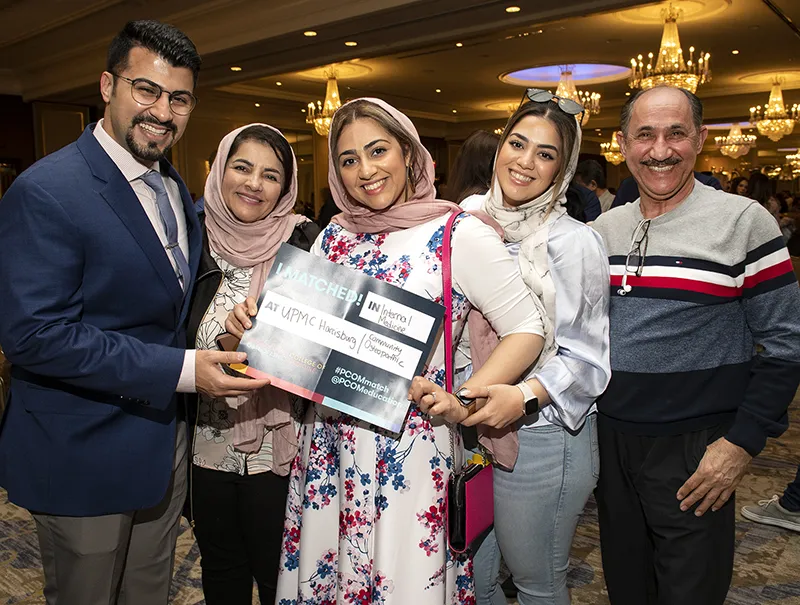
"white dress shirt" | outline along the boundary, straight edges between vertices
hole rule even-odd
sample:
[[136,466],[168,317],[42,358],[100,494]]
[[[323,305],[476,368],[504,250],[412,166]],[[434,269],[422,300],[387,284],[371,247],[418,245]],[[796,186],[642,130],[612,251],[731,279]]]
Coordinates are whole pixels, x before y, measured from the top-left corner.
[[[93,133],[98,142],[119,169],[131,186],[164,248],[164,253],[172,265],[178,280],[178,269],[173,257],[166,249],[168,242],[166,231],[161,221],[156,202],[156,194],[140,177],[151,170],[159,172],[159,165],[157,161],[148,167],[138,161],[128,150],[123,147],[106,132],[103,126],[104,120],[100,118]],[[161,175],[177,222],[178,232],[178,244],[188,262],[189,258],[189,250],[186,218],[178,184],[170,177]],[[183,366],[176,390],[178,392],[195,392],[195,350],[189,349],[185,353]]]

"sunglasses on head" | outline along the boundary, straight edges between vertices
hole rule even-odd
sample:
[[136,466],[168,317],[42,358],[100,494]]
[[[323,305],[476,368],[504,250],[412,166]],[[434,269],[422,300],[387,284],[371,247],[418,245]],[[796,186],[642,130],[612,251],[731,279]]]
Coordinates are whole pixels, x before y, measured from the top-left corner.
[[555,95],[548,91],[542,89],[532,88],[527,88],[522,100],[524,103],[526,98],[531,101],[538,103],[556,102],[558,106],[565,114],[576,116],[580,115],[582,120],[585,109],[581,104],[571,99],[562,97]]

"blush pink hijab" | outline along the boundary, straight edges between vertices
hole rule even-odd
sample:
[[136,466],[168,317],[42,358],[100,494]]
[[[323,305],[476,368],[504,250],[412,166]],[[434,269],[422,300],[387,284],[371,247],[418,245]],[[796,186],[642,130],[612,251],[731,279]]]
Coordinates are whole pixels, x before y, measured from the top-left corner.
[[[422,144],[415,126],[407,116],[387,103],[377,98],[362,98],[343,105],[339,112],[353,102],[367,102],[376,105],[398,121],[414,144],[416,152],[416,161],[412,167],[415,178],[414,192],[406,203],[395,204],[382,211],[375,211],[356,202],[348,193],[338,174],[336,158],[337,152],[329,138],[329,185],[335,201],[342,212],[331,220],[353,233],[385,233],[403,230],[432,220],[445,214],[462,211],[461,207],[452,202],[436,199],[434,183],[435,171],[432,157]],[[515,428],[494,429],[479,424],[480,441],[493,455],[499,465],[513,470],[518,454],[518,437]],[[473,368],[476,372],[487,360],[500,340],[489,323],[477,310],[473,308],[468,317]],[[503,229],[484,212],[470,212],[477,218],[494,229],[502,240]]]
[[[222,185],[229,153],[237,135],[250,126],[264,126],[283,136],[278,130],[266,124],[249,124],[231,132],[222,139],[205,186],[205,201],[206,225],[210,248],[227,262],[237,267],[254,267],[248,295],[258,299],[280,245],[288,240],[297,226],[309,220],[304,216],[294,214],[293,209],[297,195],[297,162],[292,150],[292,173],[283,177],[291,180],[287,191],[278,201],[274,209],[263,219],[250,223],[241,222],[230,209],[223,198]],[[273,473],[283,476],[287,475],[298,448],[297,432],[291,414],[292,406],[288,393],[277,388],[269,386],[247,395],[228,399],[229,404],[237,410],[234,428],[234,448],[247,454],[260,451],[265,440],[272,444]]]
[[435,174],[434,164],[431,155],[422,144],[415,126],[407,116],[381,99],[373,98],[362,98],[348,102],[337,111],[341,112],[354,103],[368,102],[379,107],[399,122],[414,145],[416,161],[412,167],[415,179],[414,192],[406,202],[394,204],[385,210],[375,211],[356,202],[348,193],[338,174],[337,163],[337,150],[332,148],[333,142],[329,136],[329,185],[335,202],[342,213],[333,217],[332,221],[354,233],[368,233],[372,234],[393,232],[413,227],[452,212],[461,212],[460,207],[452,202],[436,199],[434,182]]
[[252,126],[260,126],[268,128],[283,136],[281,132],[269,125],[256,123],[247,125],[232,131],[222,139],[206,182],[204,194],[207,231],[211,248],[226,261],[238,267],[254,267],[249,295],[257,299],[281,244],[289,239],[296,226],[310,219],[292,212],[297,196],[297,161],[292,151],[292,174],[283,176],[291,181],[287,191],[279,200],[268,216],[252,223],[246,223],[239,220],[224,201],[221,188],[229,153],[237,134]]

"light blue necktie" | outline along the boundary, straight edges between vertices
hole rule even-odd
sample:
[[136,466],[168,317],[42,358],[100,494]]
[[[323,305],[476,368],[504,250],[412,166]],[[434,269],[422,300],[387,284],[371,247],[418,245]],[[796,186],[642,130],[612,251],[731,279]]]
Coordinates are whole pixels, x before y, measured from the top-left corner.
[[156,193],[156,201],[161,221],[166,231],[167,243],[166,248],[173,256],[177,269],[177,275],[184,291],[191,273],[186,259],[178,243],[178,230],[177,221],[161,176],[158,172],[152,170],[139,177]]

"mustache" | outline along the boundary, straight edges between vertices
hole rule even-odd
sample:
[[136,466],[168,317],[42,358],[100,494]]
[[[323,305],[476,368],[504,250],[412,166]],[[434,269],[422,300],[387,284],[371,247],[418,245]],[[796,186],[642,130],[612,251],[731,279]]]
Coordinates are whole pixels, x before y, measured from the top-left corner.
[[664,167],[676,165],[682,161],[680,158],[675,157],[671,157],[663,160],[647,159],[640,162],[641,165],[649,167]]
[[148,123],[167,128],[174,135],[176,132],[177,128],[173,121],[169,120],[165,122],[160,121],[154,117],[149,115],[138,115],[133,118],[131,125],[133,127],[141,123]]

